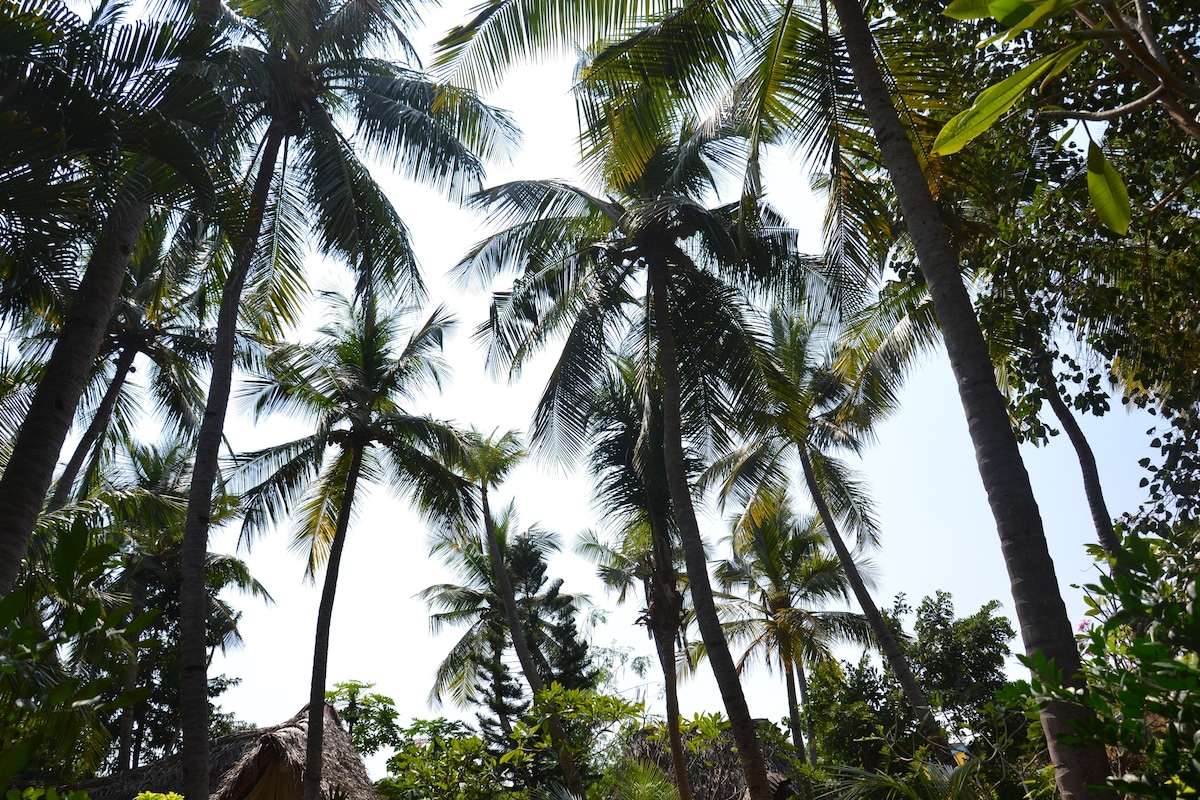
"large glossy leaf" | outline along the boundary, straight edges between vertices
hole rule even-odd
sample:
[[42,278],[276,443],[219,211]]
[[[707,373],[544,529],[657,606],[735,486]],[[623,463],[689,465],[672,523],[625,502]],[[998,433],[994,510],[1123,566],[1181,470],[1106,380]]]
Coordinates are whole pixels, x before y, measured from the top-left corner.
[[1010,109],[1028,88],[1038,81],[1053,68],[1059,57],[1057,53],[1042,58],[1028,65],[1013,75],[981,92],[970,107],[949,120],[936,137],[933,148],[934,155],[949,155],[957,152],[968,143],[991,127],[1004,113]]
[[1092,204],[1101,220],[1110,230],[1122,236],[1127,233],[1131,219],[1131,205],[1127,190],[1121,177],[1113,165],[1106,157],[1100,147],[1093,142],[1089,144],[1087,174],[1087,184]]
[[980,19],[992,16],[990,8],[989,0],[952,0],[943,11],[943,15],[960,20]]

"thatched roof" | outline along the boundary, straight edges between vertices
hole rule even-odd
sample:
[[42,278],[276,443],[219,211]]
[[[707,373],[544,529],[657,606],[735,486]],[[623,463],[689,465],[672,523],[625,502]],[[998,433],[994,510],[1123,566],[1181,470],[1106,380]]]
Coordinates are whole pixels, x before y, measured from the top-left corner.
[[[307,706],[292,719],[273,727],[241,731],[213,740],[210,744],[210,800],[300,800],[307,737],[308,715]],[[379,800],[365,767],[333,707],[326,703],[323,745],[322,792],[328,797],[332,789],[344,794],[348,800]],[[92,800],[132,800],[141,792],[181,792],[182,766],[180,754],[176,754],[152,764],[75,787],[88,792]]]
[[[685,747],[685,758],[691,787],[695,800],[744,800],[747,794],[745,779],[731,734],[727,729],[714,741],[698,747],[694,740],[691,747]],[[792,796],[794,788],[788,776],[789,766],[782,756],[783,746],[778,736],[760,736],[759,740],[776,800],[783,800]],[[628,759],[650,762],[669,775],[673,774],[672,762],[664,731],[656,736],[644,731],[634,736],[624,755]],[[764,726],[775,727],[765,720],[755,720],[761,731]]]

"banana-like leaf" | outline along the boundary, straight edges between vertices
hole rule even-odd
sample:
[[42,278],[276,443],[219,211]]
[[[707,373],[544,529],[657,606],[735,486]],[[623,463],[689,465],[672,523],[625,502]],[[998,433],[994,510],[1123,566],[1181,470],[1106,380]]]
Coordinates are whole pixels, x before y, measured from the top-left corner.
[[1093,142],[1089,144],[1087,174],[1087,184],[1092,204],[1101,220],[1110,230],[1122,236],[1127,233],[1131,219],[1131,205],[1127,190],[1120,175],[1104,154],[1101,148]]

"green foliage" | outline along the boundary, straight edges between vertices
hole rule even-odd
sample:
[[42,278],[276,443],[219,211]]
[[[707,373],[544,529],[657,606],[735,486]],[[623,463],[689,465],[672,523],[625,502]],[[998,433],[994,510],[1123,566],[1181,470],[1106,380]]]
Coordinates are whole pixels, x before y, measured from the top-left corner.
[[597,777],[619,759],[618,734],[628,727],[641,727],[644,709],[641,703],[630,703],[617,697],[603,694],[591,689],[566,688],[556,681],[549,684],[536,698],[530,715],[524,720],[514,722],[512,736],[514,748],[500,760],[518,765],[529,765],[554,753],[554,746],[544,721],[553,714],[560,720],[568,736],[568,745],[575,756],[585,777]]
[[333,689],[326,692],[326,700],[332,704],[348,727],[355,748],[361,755],[371,755],[385,748],[400,748],[400,727],[395,723],[398,715],[392,698],[376,693],[365,691],[373,688],[375,684],[352,680],[335,683]]
[[144,791],[139,793],[134,800],[184,800],[182,795],[174,792],[169,792],[165,793]]
[[383,800],[493,800],[498,797],[521,797],[521,793],[513,791],[504,774],[506,770],[486,748],[481,738],[465,723],[443,719],[415,720],[410,726],[398,730],[396,753],[388,760],[388,776],[376,783],[376,789]]
[[[81,790],[59,791],[51,786],[49,787],[26,787],[22,789],[9,789],[5,795],[6,800],[90,800],[87,792]],[[167,800],[182,800],[181,796],[173,793],[165,796],[160,794],[148,793],[138,794],[137,800],[163,798]]]
[[1120,765],[1109,785],[1122,793],[1162,799],[1194,795],[1200,787],[1200,620],[1196,610],[1199,540],[1193,527],[1176,527],[1160,537],[1126,536],[1112,563],[1119,567],[1087,587],[1088,614],[1094,621],[1082,635],[1087,693],[1066,685],[1054,664],[1042,658],[1024,659],[1034,672],[1032,682],[1019,686],[1014,696],[1044,702],[1052,698],[1085,705],[1095,715],[1079,729],[1075,740],[1102,742],[1116,754]]

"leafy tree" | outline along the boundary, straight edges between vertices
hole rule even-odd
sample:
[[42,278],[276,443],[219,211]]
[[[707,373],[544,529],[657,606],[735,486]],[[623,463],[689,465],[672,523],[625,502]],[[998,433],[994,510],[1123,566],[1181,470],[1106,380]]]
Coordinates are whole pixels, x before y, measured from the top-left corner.
[[1124,794],[1160,798],[1191,796],[1200,784],[1200,694],[1200,642],[1194,602],[1197,584],[1197,540],[1193,528],[1181,525],[1160,537],[1126,536],[1114,558],[1124,567],[1086,587],[1091,623],[1083,635],[1084,663],[1090,692],[1079,696],[1056,667],[1042,659],[1025,659],[1034,671],[1034,679],[1014,693],[1044,703],[1052,699],[1084,703],[1095,715],[1074,734],[1078,739],[1101,743],[1116,750],[1121,768],[1108,782],[1109,787]]
[[326,693],[326,700],[338,710],[340,718],[345,721],[356,751],[366,757],[386,748],[396,749],[401,746],[399,726],[395,723],[398,715],[391,697],[368,691],[374,684],[352,680],[335,683],[332,689]]
[[496,757],[488,751],[482,740],[466,723],[442,719],[430,720],[414,720],[410,726],[400,729],[396,753],[388,760],[388,775],[375,785],[383,800],[495,800],[500,797],[521,797],[523,793],[510,791],[502,778],[503,768]]

